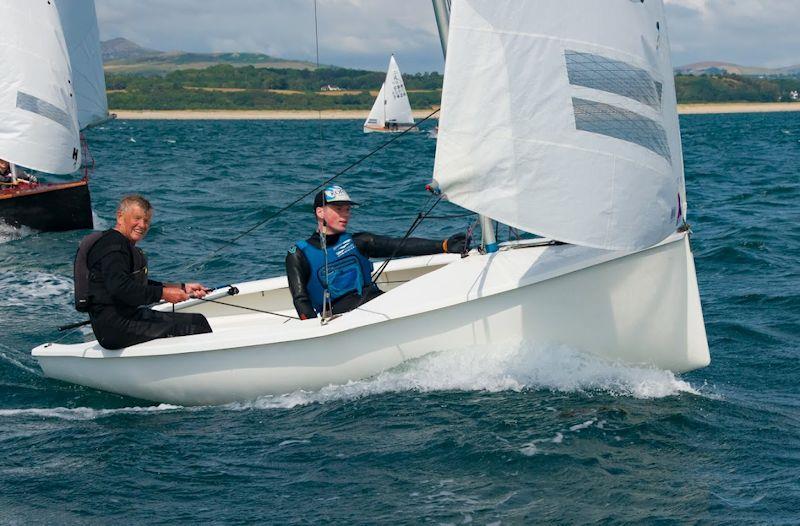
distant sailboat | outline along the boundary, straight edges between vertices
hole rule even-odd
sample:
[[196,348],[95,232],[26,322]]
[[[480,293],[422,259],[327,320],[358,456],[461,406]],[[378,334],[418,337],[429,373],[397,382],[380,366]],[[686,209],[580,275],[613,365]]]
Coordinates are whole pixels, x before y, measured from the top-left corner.
[[385,80],[375,101],[368,117],[363,126],[364,133],[377,132],[401,132],[411,128],[415,128],[415,123],[402,76],[393,55],[392,54],[389,64]]
[[69,54],[76,100],[78,121],[81,131],[95,126],[114,118],[109,115],[97,19],[94,0],[85,0],[78,2],[71,2],[63,0],[56,0],[64,36]]
[[0,19],[4,20],[4,29],[0,34],[0,61],[3,65],[3,73],[0,77],[0,158],[12,163],[12,171],[0,187],[0,219],[14,226],[24,225],[41,231],[56,231],[93,228],[87,169],[82,179],[64,183],[42,183],[31,177],[23,177],[21,167],[49,174],[71,174],[80,169],[83,156],[80,131],[107,119],[108,114],[94,2],[90,0],[81,2],[10,0],[0,4]]

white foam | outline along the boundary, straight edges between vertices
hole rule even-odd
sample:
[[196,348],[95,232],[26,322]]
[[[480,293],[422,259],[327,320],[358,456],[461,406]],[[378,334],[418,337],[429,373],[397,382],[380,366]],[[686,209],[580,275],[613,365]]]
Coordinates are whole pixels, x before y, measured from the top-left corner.
[[[540,447],[536,444],[554,444],[558,445],[563,443],[564,439],[564,433],[558,431],[553,437],[536,439],[530,441],[520,446],[519,451],[523,456],[533,456],[541,452]],[[590,427],[595,424],[596,419],[591,420],[568,428],[570,432],[576,433],[583,429]],[[597,427],[602,429],[602,427],[598,425]]]
[[8,224],[0,219],[0,243],[6,243],[10,241],[17,240],[35,233],[36,231],[25,226],[16,227]]
[[67,304],[72,301],[73,284],[72,279],[62,276],[42,272],[0,271],[0,289],[10,292],[5,297],[6,305],[14,307],[29,306],[33,304],[40,304],[46,301],[61,304]]
[[[0,358],[16,367],[21,369],[29,373],[39,376],[40,372],[32,367],[25,364],[5,352],[0,351]],[[7,348],[5,345],[2,346]]]
[[278,447],[283,447],[296,444],[309,444],[311,440],[301,439],[291,439],[289,440],[285,440],[278,444]]
[[413,391],[425,392],[449,390],[498,392],[531,389],[543,389],[562,392],[599,392],[616,396],[625,396],[643,399],[660,398],[686,393],[699,394],[689,383],[675,376],[672,372],[646,367],[639,367],[609,362],[563,347],[545,347],[524,344],[486,347],[477,347],[432,354],[380,374],[368,380],[352,381],[342,385],[331,385],[314,392],[298,391],[286,395],[262,397],[253,402],[230,404],[232,409],[259,408],[269,409],[288,408],[309,404],[351,400],[363,397],[387,393]]
[[107,221],[103,219],[92,209],[93,229],[99,231],[107,230],[109,227]]
[[569,430],[575,432],[592,426],[597,420],[598,419],[594,418],[592,419],[579,424],[574,425],[569,428]]
[[97,409],[86,407],[68,408],[64,407],[50,408],[32,408],[10,409],[0,409],[0,417],[10,417],[29,416],[60,419],[67,420],[92,420],[111,416],[129,414],[139,414],[158,413],[166,411],[184,410],[184,407],[166,404],[161,404],[157,406],[133,407],[128,407],[112,409]]

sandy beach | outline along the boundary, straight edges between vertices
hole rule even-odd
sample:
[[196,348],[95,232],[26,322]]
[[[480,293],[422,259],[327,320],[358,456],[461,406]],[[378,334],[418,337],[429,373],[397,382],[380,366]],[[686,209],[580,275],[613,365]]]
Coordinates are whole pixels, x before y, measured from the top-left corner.
[[[324,119],[365,119],[368,114],[368,110],[324,110],[320,112],[308,110],[110,110],[117,115],[117,119],[150,120],[162,119],[167,120],[297,120],[318,119],[320,115]],[[800,102],[798,103],[715,103],[693,104],[678,104],[678,110],[680,114],[707,114],[740,113],[777,112],[800,111]],[[430,114],[432,110],[414,110],[414,117],[419,120]]]
[[773,112],[789,112],[800,111],[800,102],[792,103],[714,103],[692,104],[678,104],[678,112],[681,114],[711,114],[734,113],[750,113]]
[[[109,110],[121,119],[145,120],[149,119],[178,120],[304,120],[321,118],[326,119],[366,119],[369,110],[322,110],[321,112],[313,110]],[[419,120],[429,115],[434,110],[418,110],[413,112],[415,119]]]

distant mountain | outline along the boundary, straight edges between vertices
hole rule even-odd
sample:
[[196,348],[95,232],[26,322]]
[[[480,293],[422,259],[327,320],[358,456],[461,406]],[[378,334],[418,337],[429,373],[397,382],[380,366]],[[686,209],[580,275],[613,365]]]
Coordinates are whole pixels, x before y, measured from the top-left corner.
[[258,68],[315,69],[316,64],[309,62],[282,59],[259,53],[198,53],[179,51],[166,52],[145,48],[125,38],[115,38],[101,43],[101,50],[104,68],[108,72],[121,73],[163,74],[180,69],[200,69],[219,64],[229,64],[237,66],[246,66],[251,65]]
[[125,38],[116,38],[101,42],[101,54],[103,62],[136,60],[141,58],[161,55],[163,52],[142,47],[135,43]]
[[694,75],[702,75],[706,74],[710,75],[731,74],[746,76],[771,77],[793,77],[800,76],[800,64],[781,68],[770,68],[743,66],[731,63],[707,61],[709,62],[700,62],[686,65],[675,68],[675,72],[679,74]]

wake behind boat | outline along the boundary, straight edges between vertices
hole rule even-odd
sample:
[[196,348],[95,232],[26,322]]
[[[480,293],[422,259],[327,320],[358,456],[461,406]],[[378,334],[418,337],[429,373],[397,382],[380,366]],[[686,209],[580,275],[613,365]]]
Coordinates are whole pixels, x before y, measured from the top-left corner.
[[[189,300],[175,310],[204,313],[213,333],[156,340],[115,351],[105,350],[94,341],[72,345],[46,344],[32,350],[47,376],[151,400],[187,404],[219,403],[361,379],[431,352],[510,342],[562,345],[608,359],[684,372],[707,365],[710,360],[688,230],[679,125],[662,2],[592,2],[501,4],[488,0],[460,0],[453,3],[452,23],[441,31],[447,54],[434,175],[438,186],[451,202],[482,215],[483,244],[465,257],[444,254],[391,261],[377,283],[387,292],[350,312],[323,321],[291,319],[294,312],[285,276],[239,284],[203,301]],[[494,220],[547,238],[496,244]],[[448,1],[433,0],[444,14]],[[594,20],[591,30],[581,21]]]

